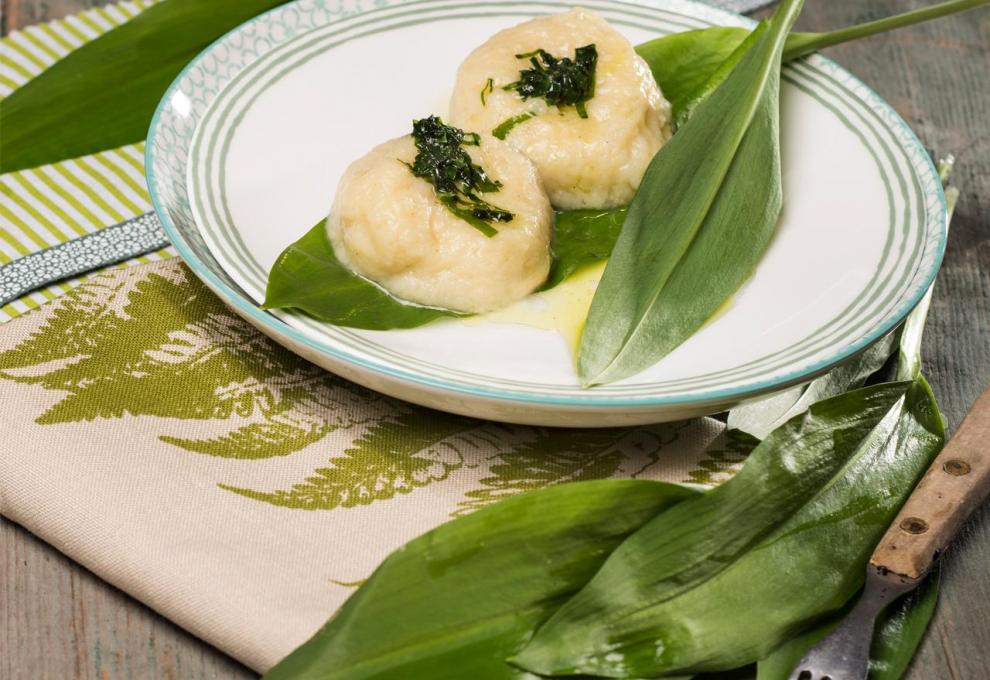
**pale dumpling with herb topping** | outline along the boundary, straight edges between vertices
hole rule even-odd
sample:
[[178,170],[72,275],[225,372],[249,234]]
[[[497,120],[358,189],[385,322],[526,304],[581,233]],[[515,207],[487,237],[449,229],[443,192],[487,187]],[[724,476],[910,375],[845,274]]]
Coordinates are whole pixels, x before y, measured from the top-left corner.
[[[554,214],[534,164],[508,144],[489,136],[465,134],[471,143],[443,147],[424,157],[423,169],[437,171],[436,155],[463,148],[474,165],[462,164],[460,169],[501,186],[467,190],[483,202],[474,204],[492,210],[496,218],[476,219],[464,202],[453,206],[468,213],[455,214],[432,183],[415,173],[420,150],[412,135],[385,142],[349,166],[340,182],[327,224],[328,235],[338,260],[353,271],[373,281],[402,300],[464,312],[479,313],[498,309],[526,296],[545,281],[551,264],[551,243]],[[432,117],[415,124],[431,123],[438,136],[464,133]],[[439,168],[441,175],[454,170]]]
[[[580,8],[565,13],[536,18],[499,32],[471,53],[459,68],[450,106],[450,123],[466,129],[494,132],[528,156],[537,165],[553,206],[562,209],[618,207],[630,202],[653,156],[671,136],[670,109],[645,62],[636,54],[631,44],[601,17]],[[587,67],[593,63],[593,79],[584,93],[589,96],[576,106],[567,102],[583,98],[573,90],[580,85],[582,56]],[[551,83],[554,68],[561,72],[558,82]],[[549,98],[536,95],[549,89]]]

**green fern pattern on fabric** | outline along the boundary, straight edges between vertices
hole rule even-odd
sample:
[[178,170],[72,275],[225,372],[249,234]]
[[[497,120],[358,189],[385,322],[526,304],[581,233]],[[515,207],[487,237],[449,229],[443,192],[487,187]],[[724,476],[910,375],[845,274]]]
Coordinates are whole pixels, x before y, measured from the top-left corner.
[[[658,460],[663,447],[675,441],[688,423],[676,423],[649,427],[602,429],[565,429],[535,428],[535,438],[498,455],[489,470],[491,475],[480,480],[482,488],[467,492],[455,515],[465,514],[506,497],[530,490],[567,482],[603,479],[621,474],[626,477],[637,477]],[[624,469],[632,458],[634,453],[638,462],[636,469]]]
[[207,289],[176,267],[167,275],[130,270],[99,275],[91,282],[66,294],[47,321],[24,342],[0,353],[0,377],[65,393],[64,397],[36,419],[40,425],[139,416],[198,420],[229,419],[243,424],[222,436],[199,440],[162,435],[159,439],[190,451],[218,457],[253,459],[287,455],[319,440],[336,428],[363,421],[358,405],[383,398],[323,372],[276,345],[242,321],[232,316]]
[[398,494],[406,494],[431,483],[446,480],[450,473],[464,465],[464,450],[473,446],[469,432],[479,428],[480,422],[425,409],[416,409],[389,418],[373,425],[338,457],[331,458],[329,466],[315,470],[314,475],[286,490],[260,491],[224,485],[220,487],[246,497],[283,507],[310,510],[329,510],[339,507],[353,507],[391,498]]
[[365,506],[444,481],[463,470],[453,489],[472,479],[452,514],[466,513],[510,495],[554,484],[615,476],[635,477],[660,461],[662,448],[676,440],[687,423],[601,430],[535,428],[484,422],[416,407],[381,395],[328,374],[266,338],[228,310],[182,264],[174,263],[102,273],[38,312],[32,331],[15,346],[0,350],[0,379],[45,388],[57,396],[35,421],[47,425],[150,416],[159,441],[194,454],[246,461],[269,459],[307,450],[309,456],[327,450],[324,467],[302,467],[297,482],[266,490],[258,482],[217,484],[228,493],[283,508],[323,511]]
[[691,471],[686,482],[709,486],[720,484],[725,481],[735,473],[752,450],[759,444],[759,440],[742,432],[733,432],[720,435],[707,449],[697,468]]

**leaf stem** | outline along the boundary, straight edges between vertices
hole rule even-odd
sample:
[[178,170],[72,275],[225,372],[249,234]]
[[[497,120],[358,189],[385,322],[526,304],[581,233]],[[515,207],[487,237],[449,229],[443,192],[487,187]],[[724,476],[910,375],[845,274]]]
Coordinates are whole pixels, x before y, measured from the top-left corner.
[[525,112],[525,113],[514,116],[504,121],[492,130],[492,135],[498,139],[505,140],[509,132],[517,125],[536,116],[536,112]]
[[[921,373],[921,342],[934,288],[934,283],[905,320],[901,333],[896,380],[916,380]],[[947,225],[951,221],[959,193],[957,188],[949,185],[955,158],[951,154],[938,161],[938,173],[946,192],[947,216]]]
[[990,0],[950,0],[938,4],[870,22],[823,33],[810,33],[792,34],[787,41],[783,57],[784,62],[802,57],[824,48],[845,42],[904,27],[989,4]]

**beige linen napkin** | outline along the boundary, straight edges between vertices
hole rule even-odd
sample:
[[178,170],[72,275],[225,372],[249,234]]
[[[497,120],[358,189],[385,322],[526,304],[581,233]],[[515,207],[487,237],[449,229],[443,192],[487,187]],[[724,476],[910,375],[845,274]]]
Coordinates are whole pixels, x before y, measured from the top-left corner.
[[268,340],[225,308],[178,260],[171,260],[104,273],[46,305],[0,327],[0,402],[3,406],[0,446],[0,511],[123,590],[255,669],[264,671],[312,634],[391,550],[432,527],[505,496],[552,484],[603,477],[639,477],[701,483],[714,483],[742,457],[727,449],[706,450],[722,428],[712,419],[644,427],[601,430],[559,430],[484,422],[423,409],[378,395],[321,371]]

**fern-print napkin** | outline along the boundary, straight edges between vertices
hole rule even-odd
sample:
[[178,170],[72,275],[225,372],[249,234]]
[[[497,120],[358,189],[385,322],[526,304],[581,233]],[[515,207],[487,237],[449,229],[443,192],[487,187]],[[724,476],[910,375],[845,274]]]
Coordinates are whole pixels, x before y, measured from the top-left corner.
[[[117,586],[253,668],[264,671],[312,634],[391,550],[435,525],[508,495],[552,484],[603,477],[641,477],[710,484],[731,473],[741,456],[717,442],[722,425],[713,420],[611,430],[555,430],[488,423],[429,411],[384,397],[327,374],[279,347],[231,314],[178,260],[167,250],[129,265],[42,291],[0,309],[0,455],[0,511]],[[149,210],[143,179],[141,144],[0,177],[0,263]],[[73,48],[142,11],[151,0],[138,0],[92,11],[16,33],[0,42],[0,97],[9,93]]]
[[709,483],[737,458],[731,451],[703,452],[721,429],[712,419],[644,427],[602,430],[557,430],[490,423],[435,412],[390,399],[329,375],[279,347],[232,314],[178,262],[174,260],[105,273],[0,329],[0,403],[4,404],[0,457],[1,511],[111,582],[255,669],[265,670],[312,634],[389,552],[429,528],[505,496],[551,484],[614,476]]

